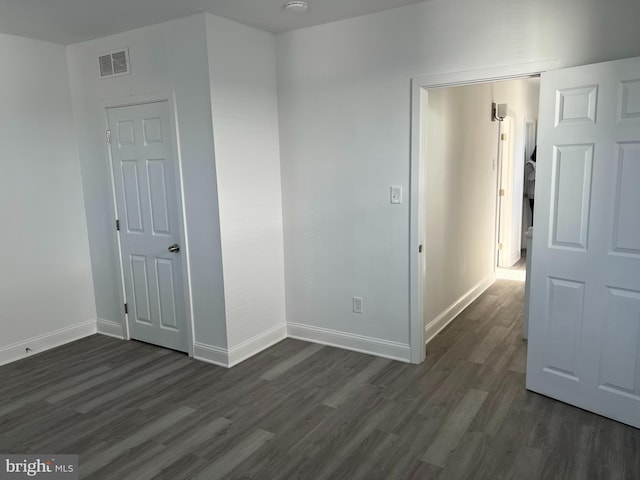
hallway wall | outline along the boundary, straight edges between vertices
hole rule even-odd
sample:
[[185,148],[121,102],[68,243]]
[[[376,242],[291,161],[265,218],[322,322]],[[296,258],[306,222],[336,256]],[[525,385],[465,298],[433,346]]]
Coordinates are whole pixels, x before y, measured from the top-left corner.
[[496,161],[498,142],[498,122],[491,122],[490,107],[494,97],[492,84],[473,85],[428,90],[428,98],[424,187],[425,201],[425,272],[424,293],[425,325],[427,329],[427,340],[454,317],[460,309],[484,291],[494,280],[494,255],[496,200]]

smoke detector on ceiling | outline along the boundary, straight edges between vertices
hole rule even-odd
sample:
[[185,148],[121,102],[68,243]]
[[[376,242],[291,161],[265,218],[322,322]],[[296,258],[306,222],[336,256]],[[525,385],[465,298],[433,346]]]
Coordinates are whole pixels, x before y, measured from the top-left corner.
[[298,0],[292,0],[285,3],[284,7],[286,11],[297,13],[303,13],[308,11],[309,7],[308,3],[306,1]]

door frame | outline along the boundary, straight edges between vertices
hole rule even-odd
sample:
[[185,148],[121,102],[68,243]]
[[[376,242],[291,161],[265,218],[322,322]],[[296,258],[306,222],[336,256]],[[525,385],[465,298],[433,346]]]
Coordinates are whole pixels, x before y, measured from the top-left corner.
[[[104,122],[104,132],[109,129],[108,109],[163,102],[167,101],[170,116],[169,120],[174,127],[175,137],[173,144],[173,152],[177,167],[176,172],[177,205],[180,243],[181,247],[184,252],[184,262],[182,262],[182,272],[186,311],[185,311],[188,354],[192,358],[194,354],[194,343],[193,308],[191,282],[190,258],[187,227],[185,222],[186,214],[185,210],[183,164],[180,152],[180,137],[175,94],[174,89],[155,92],[102,99],[100,103]],[[116,236],[118,263],[117,267],[120,279],[118,291],[122,306],[127,303],[124,277],[122,249],[120,236],[115,229],[115,221],[118,217],[113,157],[109,143],[105,141],[105,155],[109,165],[111,192],[111,211],[113,230]],[[124,340],[130,340],[128,316],[123,309]]]
[[425,340],[424,307],[425,251],[427,247],[424,243],[425,188],[423,180],[426,158],[426,135],[422,135],[428,127],[422,112],[428,104],[428,89],[467,85],[538,76],[543,72],[557,68],[557,60],[547,60],[545,61],[431,75],[422,75],[411,78],[410,179],[410,221],[409,244],[410,279],[409,284],[410,319],[410,363],[422,363],[426,355]]
[[[513,158],[507,158],[507,162],[505,162],[505,153],[506,149],[511,147],[512,136],[513,132],[513,126],[508,116],[498,123],[498,130],[496,168],[496,190],[495,194],[496,204],[494,219],[495,229],[494,252],[494,271],[500,267],[500,262],[503,260],[504,252],[501,256],[501,251],[500,244],[504,242],[505,232],[505,219],[504,206],[506,202],[505,197],[500,195],[500,190],[507,190],[505,179],[505,164],[513,160]],[[505,120],[509,126],[509,131],[505,131]],[[507,141],[502,141],[502,135],[507,135]],[[509,143],[505,147],[504,143]]]

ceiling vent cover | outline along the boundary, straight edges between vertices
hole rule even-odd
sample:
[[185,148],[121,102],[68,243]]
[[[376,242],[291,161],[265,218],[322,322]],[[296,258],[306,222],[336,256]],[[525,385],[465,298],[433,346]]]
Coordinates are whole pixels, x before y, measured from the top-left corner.
[[130,66],[128,49],[123,50],[103,55],[98,57],[99,73],[100,78],[104,78],[128,74],[130,73]]

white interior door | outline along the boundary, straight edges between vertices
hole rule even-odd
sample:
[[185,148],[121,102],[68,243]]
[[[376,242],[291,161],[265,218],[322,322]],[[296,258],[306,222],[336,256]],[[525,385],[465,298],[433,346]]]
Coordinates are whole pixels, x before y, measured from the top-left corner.
[[537,162],[536,199],[530,307],[527,388],[640,428],[640,57],[549,72],[542,75]]
[[131,338],[186,352],[188,348],[187,342],[185,293],[182,275],[182,253],[180,249],[180,225],[178,205],[178,188],[176,159],[174,158],[175,132],[172,126],[168,101],[107,109],[111,139],[110,144],[112,157],[119,222],[125,289],[128,307],[128,324]]
[[517,261],[511,253],[513,249],[511,236],[512,224],[513,189],[514,151],[514,140],[513,123],[510,117],[505,117],[500,125],[499,154],[499,166],[498,177],[499,181],[498,196],[498,256],[497,265],[500,267],[510,267]]

